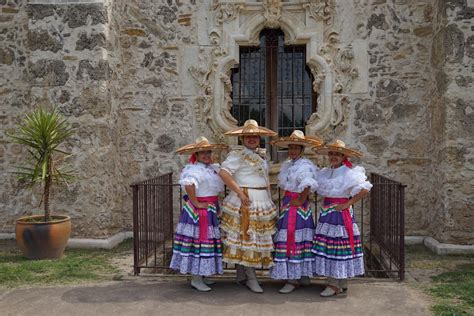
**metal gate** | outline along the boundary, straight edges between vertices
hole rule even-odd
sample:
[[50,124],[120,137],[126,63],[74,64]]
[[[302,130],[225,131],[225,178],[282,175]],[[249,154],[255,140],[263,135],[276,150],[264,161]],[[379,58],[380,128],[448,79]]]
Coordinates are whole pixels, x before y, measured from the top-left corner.
[[[369,196],[363,199],[354,205],[355,217],[360,227],[361,237],[364,247],[365,265],[366,275],[374,277],[396,277],[400,280],[404,279],[405,266],[404,245],[404,193],[405,185],[372,172],[371,179],[373,186]],[[171,259],[174,228],[174,223],[182,208],[182,188],[177,184],[172,182],[172,174],[168,173],[155,178],[132,184],[133,202],[134,271],[135,276],[141,273],[141,269],[146,269],[150,273],[170,273],[169,264]],[[271,190],[278,201],[277,205],[280,213],[281,192],[274,183]],[[314,204],[314,210],[317,210],[318,196],[314,195],[311,199]],[[314,211],[315,221],[318,212]]]

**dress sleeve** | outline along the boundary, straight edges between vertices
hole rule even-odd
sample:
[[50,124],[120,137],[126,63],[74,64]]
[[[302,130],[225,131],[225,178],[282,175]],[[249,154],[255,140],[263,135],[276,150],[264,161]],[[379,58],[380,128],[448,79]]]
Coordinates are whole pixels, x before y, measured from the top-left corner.
[[290,165],[290,161],[289,160],[285,160],[281,165],[280,171],[278,177],[279,183],[279,187],[283,189],[286,187],[287,183],[288,170]]
[[315,192],[318,188],[318,182],[316,179],[316,168],[312,162],[308,161],[304,161],[297,169],[297,175],[296,179],[298,184],[297,191],[299,192],[303,192],[307,186],[310,188],[310,192]]
[[234,175],[234,174],[239,168],[242,162],[240,155],[235,151],[231,151],[226,158],[224,162],[222,162],[221,166],[221,170],[226,170],[229,174]]
[[188,164],[183,170],[181,173],[179,183],[183,189],[184,190],[186,185],[194,185],[197,190],[199,182],[201,176],[199,171],[197,167],[191,164]]
[[367,179],[366,173],[364,168],[360,166],[357,166],[352,169],[350,173],[348,174],[347,179],[343,179],[348,183],[347,189],[350,193],[350,196],[354,196],[358,194],[361,190],[365,189],[369,191],[372,187],[373,186]]

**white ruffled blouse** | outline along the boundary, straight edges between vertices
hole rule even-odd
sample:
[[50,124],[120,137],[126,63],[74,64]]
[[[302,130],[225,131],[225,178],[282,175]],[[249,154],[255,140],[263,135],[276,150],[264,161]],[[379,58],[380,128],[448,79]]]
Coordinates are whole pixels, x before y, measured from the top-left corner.
[[316,173],[316,179],[319,186],[317,190],[317,194],[327,197],[339,197],[348,198],[356,195],[363,189],[369,190],[372,188],[372,184],[367,179],[364,167],[357,166],[350,168],[344,165],[338,168],[324,168]]
[[231,174],[236,182],[242,187],[265,187],[269,184],[268,177],[268,163],[254,151],[244,148],[229,152],[229,153],[221,168]]
[[198,162],[195,164],[189,164],[185,166],[181,173],[179,183],[185,191],[185,185],[194,185],[196,189],[196,197],[216,196],[220,192],[224,191],[224,183],[218,174],[219,168],[219,164],[212,164],[208,165]]
[[318,187],[318,183],[316,179],[316,173],[319,169],[309,160],[305,158],[300,158],[296,160],[288,160],[283,163],[278,177],[279,181],[279,187],[287,191],[300,193],[303,192],[306,187],[310,187],[310,192],[316,191]]

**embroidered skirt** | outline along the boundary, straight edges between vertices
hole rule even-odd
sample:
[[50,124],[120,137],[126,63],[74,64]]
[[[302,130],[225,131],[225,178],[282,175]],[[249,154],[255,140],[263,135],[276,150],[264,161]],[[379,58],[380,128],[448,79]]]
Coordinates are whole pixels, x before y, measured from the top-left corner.
[[312,252],[313,240],[315,226],[309,201],[307,201],[301,206],[292,208],[288,205],[293,198],[297,198],[297,193],[286,192],[282,202],[282,207],[283,211],[277,224],[278,231],[274,237],[275,248],[274,257],[274,265],[271,269],[270,274],[273,279],[294,280],[299,279],[303,276],[313,277],[313,272],[314,256]]
[[206,276],[223,273],[222,256],[222,243],[219,228],[219,222],[217,216],[219,208],[217,197],[205,198],[197,198],[201,202],[206,202],[210,204],[207,209],[196,209],[186,195],[184,197],[184,206],[176,230],[173,246],[173,253],[170,268],[178,271],[183,274],[189,274]]
[[223,232],[224,252],[223,262],[238,264],[249,267],[266,268],[273,266],[272,251],[274,250],[272,236],[276,232],[277,211],[268,190],[256,189],[249,188],[244,190],[249,197],[251,204],[248,208],[241,207],[241,201],[235,192],[231,191],[228,196],[224,199],[222,207],[221,227]]
[[[365,274],[364,271],[363,249],[359,230],[354,218],[352,207],[347,210],[350,223],[344,220],[344,212],[338,211],[331,207],[331,204],[340,204],[345,202],[349,199],[331,198],[324,198],[323,206],[320,210],[320,214],[313,241],[313,252],[315,256],[314,273],[318,275],[332,277],[338,279],[343,279]],[[347,227],[352,227],[352,234],[348,233]]]

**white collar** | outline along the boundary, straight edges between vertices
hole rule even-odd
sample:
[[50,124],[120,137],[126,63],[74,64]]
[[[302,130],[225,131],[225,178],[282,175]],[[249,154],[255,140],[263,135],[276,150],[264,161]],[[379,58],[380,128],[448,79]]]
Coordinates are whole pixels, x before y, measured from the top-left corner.
[[253,150],[248,148],[244,146],[243,145],[244,149],[244,152],[250,154],[257,154],[256,151],[257,150]]
[[209,168],[210,166],[210,164],[206,164],[201,162],[198,162],[197,160],[196,165],[203,168]]

